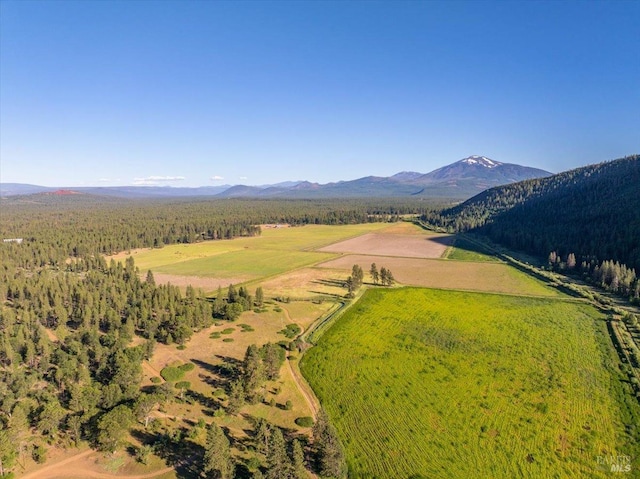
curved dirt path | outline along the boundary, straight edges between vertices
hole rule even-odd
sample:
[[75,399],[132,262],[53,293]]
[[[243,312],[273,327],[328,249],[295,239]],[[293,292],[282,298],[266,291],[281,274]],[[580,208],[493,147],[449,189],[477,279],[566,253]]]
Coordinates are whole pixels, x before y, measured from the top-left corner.
[[19,479],[68,479],[72,478],[93,479],[115,479],[119,478],[130,479],[150,479],[173,471],[175,467],[168,467],[145,474],[129,475],[117,474],[119,473],[111,474],[97,471],[87,468],[86,462],[76,465],[72,463],[81,461],[97,451],[89,449],[54,464],[53,464],[19,477]]
[[[319,401],[297,367],[293,367],[290,358],[290,351],[287,350],[286,355],[286,363],[293,379],[308,405],[313,417],[314,421],[316,420],[318,412],[320,408]],[[293,324],[291,316],[286,308],[282,308],[288,321]],[[306,330],[302,330],[296,339],[302,336]]]
[[310,388],[306,381],[302,376],[298,369],[293,367],[289,357],[290,353],[287,352],[286,361],[292,377],[296,385],[306,401],[311,411],[314,421],[316,420],[319,409],[319,402],[315,395]]

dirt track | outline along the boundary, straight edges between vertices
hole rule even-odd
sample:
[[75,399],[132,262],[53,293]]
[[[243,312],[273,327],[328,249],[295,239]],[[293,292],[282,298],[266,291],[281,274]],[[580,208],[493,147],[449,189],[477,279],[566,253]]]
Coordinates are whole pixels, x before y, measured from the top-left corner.
[[172,471],[174,467],[168,467],[145,474],[132,475],[112,474],[100,472],[87,468],[87,463],[86,459],[93,454],[98,454],[95,450],[88,449],[54,464],[49,465],[20,477],[20,479],[112,479],[116,478],[137,479],[148,479],[162,475]]

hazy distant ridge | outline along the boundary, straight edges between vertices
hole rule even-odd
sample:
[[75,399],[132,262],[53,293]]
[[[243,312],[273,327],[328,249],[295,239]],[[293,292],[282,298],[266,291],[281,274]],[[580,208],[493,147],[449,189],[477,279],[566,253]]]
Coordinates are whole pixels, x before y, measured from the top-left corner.
[[389,177],[368,176],[353,180],[321,184],[304,181],[287,181],[272,185],[255,186],[239,185],[206,186],[197,188],[157,186],[67,187],[52,188],[33,185],[10,183],[0,183],[0,197],[50,192],[62,189],[97,195],[130,198],[148,198],[212,196],[222,198],[334,198],[419,196],[441,198],[468,198],[491,187],[528,179],[549,176],[550,172],[530,167],[498,162],[482,156],[471,156],[426,174],[415,172],[403,171]]

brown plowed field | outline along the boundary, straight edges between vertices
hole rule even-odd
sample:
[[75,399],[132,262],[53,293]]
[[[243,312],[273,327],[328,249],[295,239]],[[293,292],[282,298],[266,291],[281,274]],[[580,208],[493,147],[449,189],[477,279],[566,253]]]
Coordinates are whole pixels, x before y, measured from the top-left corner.
[[454,239],[453,235],[436,234],[430,235],[369,233],[361,236],[336,243],[322,248],[317,251],[336,253],[342,253],[361,254],[381,256],[395,256],[409,258],[438,258],[442,256],[445,250],[453,244]]

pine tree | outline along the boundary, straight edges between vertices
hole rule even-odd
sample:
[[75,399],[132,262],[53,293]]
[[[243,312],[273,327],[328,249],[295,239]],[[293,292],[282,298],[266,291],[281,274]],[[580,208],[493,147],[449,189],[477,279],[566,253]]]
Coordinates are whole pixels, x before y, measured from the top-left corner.
[[257,398],[256,394],[256,390],[265,382],[266,378],[265,366],[261,356],[260,351],[256,345],[252,344],[246,350],[243,367],[244,371],[243,377],[246,395],[250,402],[255,402]]
[[255,295],[255,302],[256,306],[261,307],[263,306],[264,299],[264,295],[262,287],[258,287],[256,290]]
[[374,284],[378,284],[379,278],[379,273],[377,267],[375,263],[373,263],[371,264],[370,273],[371,277]]
[[228,400],[228,405],[227,409],[230,414],[237,414],[244,404],[245,400],[245,387],[242,380],[236,380],[231,383],[230,388]]
[[267,460],[268,466],[266,478],[269,479],[287,479],[291,470],[291,463],[286,451],[285,441],[281,429],[277,427],[275,427],[272,433],[267,454]]
[[294,439],[292,443],[292,473],[291,475],[292,479],[305,479],[308,477],[307,472],[305,465],[304,458],[304,453],[301,445],[299,439]]
[[151,286],[154,287],[156,286],[154,276],[151,270],[148,270],[146,276],[146,283]]
[[329,477],[342,478],[346,473],[346,464],[343,451],[335,429],[330,423],[327,415],[323,408],[321,409],[313,428],[314,447],[316,451],[320,475]]
[[235,467],[231,459],[230,444],[228,439],[221,428],[216,423],[212,423],[208,426],[203,465],[203,471],[208,479],[231,479],[234,477]]
[[267,420],[262,418],[258,418],[256,425],[255,434],[255,438],[256,448],[262,453],[266,454],[268,450],[271,437],[271,428]]

